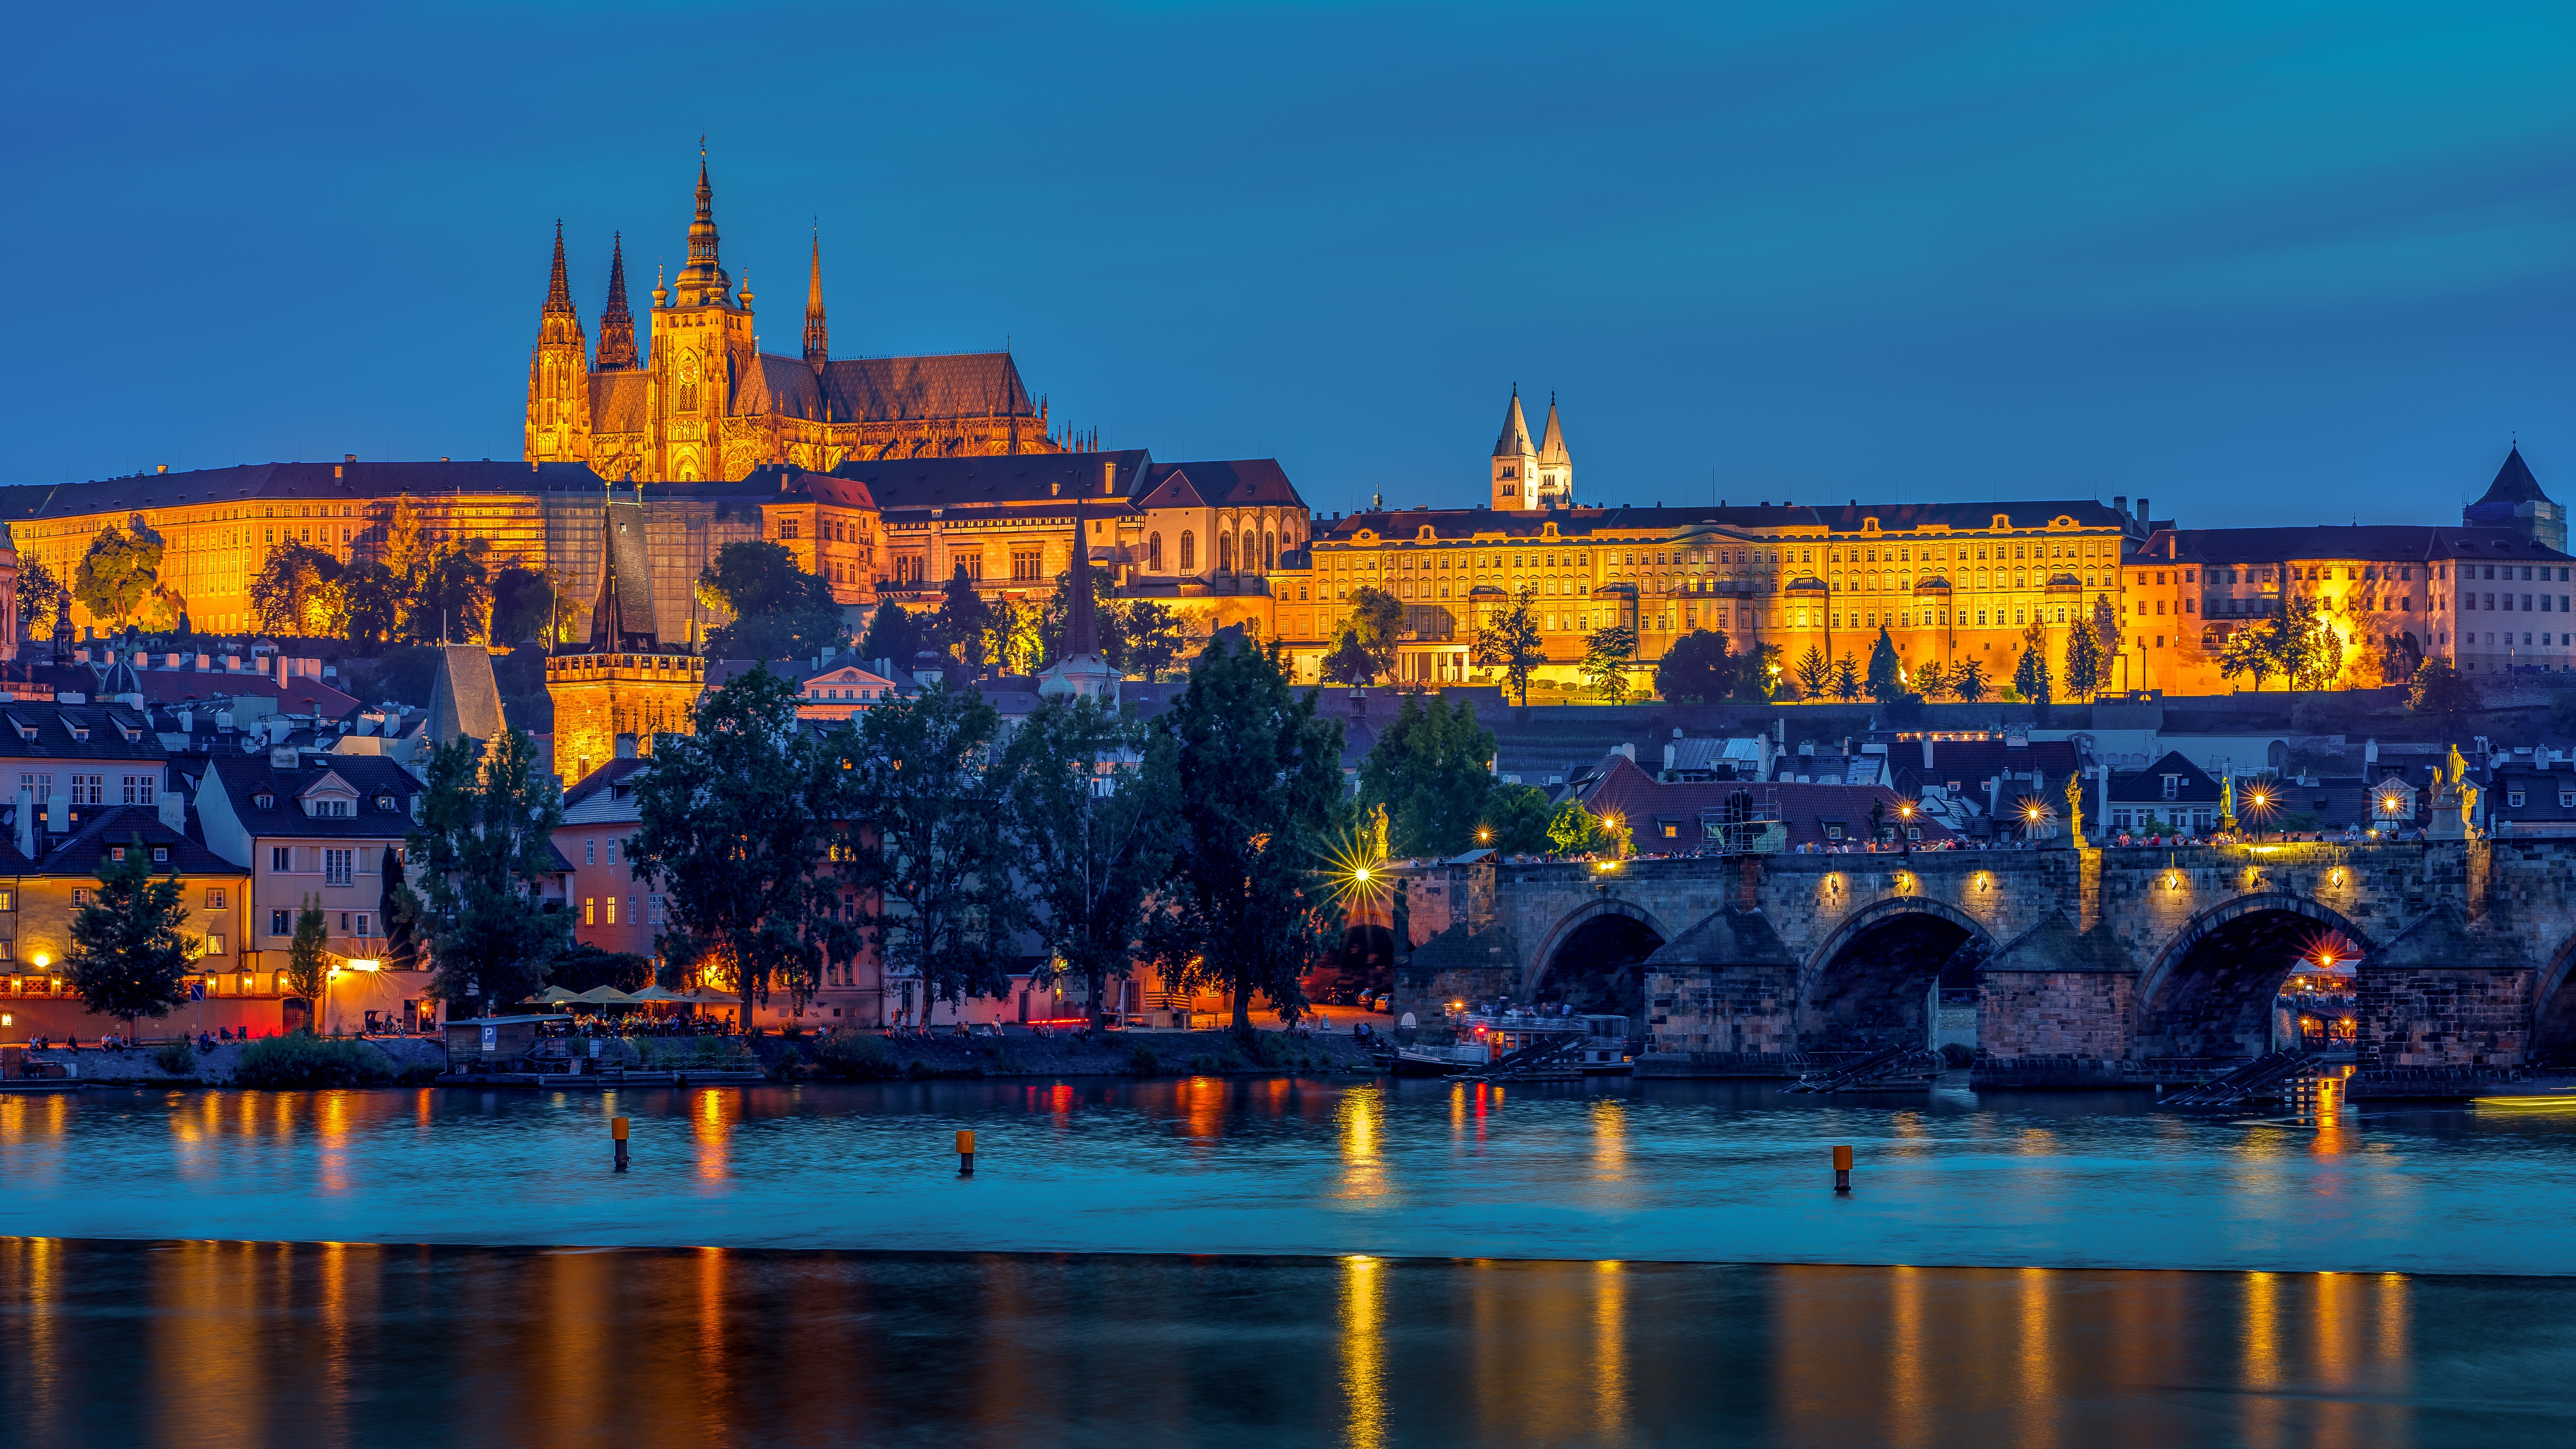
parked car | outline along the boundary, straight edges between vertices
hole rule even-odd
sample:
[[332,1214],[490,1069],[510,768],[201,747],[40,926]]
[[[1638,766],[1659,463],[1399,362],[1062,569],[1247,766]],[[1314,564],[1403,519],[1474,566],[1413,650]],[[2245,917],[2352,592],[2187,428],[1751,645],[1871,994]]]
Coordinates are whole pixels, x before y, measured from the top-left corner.
[[1389,1012],[1391,1007],[1391,992],[1380,992],[1369,1000],[1368,1009],[1374,1012],[1382,1014]]

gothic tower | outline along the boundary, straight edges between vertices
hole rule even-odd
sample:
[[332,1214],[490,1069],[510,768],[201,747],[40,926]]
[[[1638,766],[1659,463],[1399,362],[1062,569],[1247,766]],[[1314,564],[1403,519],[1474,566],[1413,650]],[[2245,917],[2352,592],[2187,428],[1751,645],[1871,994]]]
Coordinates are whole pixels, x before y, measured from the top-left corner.
[[633,322],[628,302],[622,260],[622,232],[614,243],[606,306],[602,315],[602,329],[594,366],[594,371],[623,371],[636,369],[639,365]]
[[1515,383],[1501,432],[1491,459],[1491,507],[1497,510],[1522,510],[1542,507],[1536,494],[1539,459],[1531,440]]
[[1551,393],[1550,407],[1544,427],[1536,463],[1536,485],[1538,505],[1549,509],[1572,507],[1570,454],[1566,446],[1555,399]]
[[557,223],[548,293],[541,314],[540,336],[531,358],[523,456],[530,461],[577,461],[586,457],[591,429],[586,339],[573,304],[566,270],[561,224]]
[[749,287],[736,294],[719,258],[719,237],[712,215],[712,191],[703,154],[694,219],[688,231],[688,261],[668,290],[657,286],[651,324],[649,368],[655,379],[656,476],[680,482],[743,476],[768,453],[761,431],[746,420],[739,437],[728,437],[727,426],[735,411],[734,401],[748,375],[758,366]]
[[809,288],[803,335],[803,356],[808,365],[820,372],[828,361],[828,335],[820,276],[819,251],[819,233],[814,239],[809,275]]

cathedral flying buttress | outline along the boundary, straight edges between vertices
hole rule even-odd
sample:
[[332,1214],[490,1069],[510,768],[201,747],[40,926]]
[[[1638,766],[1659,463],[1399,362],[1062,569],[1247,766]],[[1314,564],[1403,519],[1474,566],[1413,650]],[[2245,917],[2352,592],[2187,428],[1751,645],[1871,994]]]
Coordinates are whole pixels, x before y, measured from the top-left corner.
[[830,356],[818,236],[811,252],[801,357],[759,351],[749,286],[736,286],[722,265],[707,168],[702,158],[686,265],[675,278],[657,278],[641,347],[627,299],[621,238],[615,241],[596,354],[591,353],[571,298],[559,225],[547,297],[530,366],[525,455],[530,462],[579,461],[610,480],[663,481],[739,480],[763,464],[784,463],[824,472],[847,461],[1064,452],[1074,441],[1053,435],[1045,401],[1031,397],[1009,352],[837,359]]

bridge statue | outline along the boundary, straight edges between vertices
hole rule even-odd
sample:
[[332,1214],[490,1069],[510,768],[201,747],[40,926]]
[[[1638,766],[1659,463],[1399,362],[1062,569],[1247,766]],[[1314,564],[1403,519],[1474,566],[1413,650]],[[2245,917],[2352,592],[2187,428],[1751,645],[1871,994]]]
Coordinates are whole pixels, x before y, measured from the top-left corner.
[[2069,811],[2070,846],[2078,851],[2087,847],[2083,835],[2083,809],[2082,773],[2080,768],[2071,772],[2064,789]]

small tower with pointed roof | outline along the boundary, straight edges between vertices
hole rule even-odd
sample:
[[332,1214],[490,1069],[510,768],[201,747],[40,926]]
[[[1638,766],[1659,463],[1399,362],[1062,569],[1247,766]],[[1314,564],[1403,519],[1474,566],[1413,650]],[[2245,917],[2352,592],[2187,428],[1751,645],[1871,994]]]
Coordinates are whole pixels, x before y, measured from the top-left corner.
[[[1073,522],[1073,544],[1066,577],[1066,623],[1060,656],[1036,673],[1039,696],[1089,696],[1113,708],[1119,701],[1120,672],[1107,661],[1099,646],[1096,606],[1090,569],[1090,525],[1087,515],[1086,490],[1077,491]],[[1116,460],[1103,460],[1101,487],[1104,498],[1116,496]]]
[[1572,507],[1571,465],[1555,398],[1551,392],[1549,408],[1537,457],[1537,506],[1554,509]]
[[602,314],[602,329],[593,371],[624,371],[637,369],[639,362],[633,320],[629,307],[623,270],[621,232],[614,241],[606,304]]
[[575,461],[586,457],[590,426],[587,342],[573,303],[567,274],[561,224],[556,225],[548,293],[541,311],[540,336],[531,357],[524,451],[527,461]]
[[[659,435],[648,440],[649,466],[662,478],[683,482],[743,475],[756,459],[747,440],[727,436],[723,420],[734,416],[736,396],[760,368],[749,290],[737,295],[721,263],[708,166],[702,149],[694,218],[687,235],[688,262],[671,281],[666,304],[663,289],[657,288],[651,327],[653,342],[649,367],[660,402],[653,423]],[[742,453],[729,458],[728,447]]]
[[1542,507],[1537,490],[1539,463],[1515,384],[1491,461],[1491,507],[1497,510],[1519,511]]
[[2566,510],[2545,493],[2519,453],[2518,444],[2512,448],[2486,493],[2463,511],[2465,525],[2510,528],[2555,551],[2566,552],[2567,540]]

